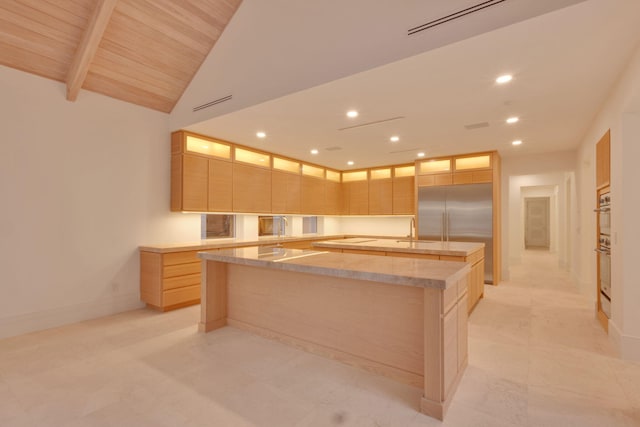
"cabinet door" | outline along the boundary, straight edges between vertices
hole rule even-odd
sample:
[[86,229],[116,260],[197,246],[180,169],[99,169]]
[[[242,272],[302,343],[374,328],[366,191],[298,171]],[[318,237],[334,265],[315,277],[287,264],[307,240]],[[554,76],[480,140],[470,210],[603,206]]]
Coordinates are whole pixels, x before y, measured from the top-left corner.
[[368,189],[369,181],[355,181],[346,183],[348,190],[348,197],[349,209],[348,213],[351,215],[367,215],[369,212],[369,199],[368,201],[369,193]]
[[271,192],[272,188],[271,177],[271,170],[237,163],[233,163],[233,212],[267,213],[271,213]]
[[415,198],[415,177],[399,177],[393,179],[393,199],[392,214],[406,214],[415,215],[415,206],[414,202]]
[[230,162],[216,159],[209,159],[208,188],[208,211],[213,211],[230,212],[232,209],[232,198],[233,194],[232,179],[232,165]]
[[300,175],[274,170],[272,173],[272,213],[300,213],[301,197],[301,186]]
[[186,154],[182,155],[182,210],[187,211],[197,211],[202,212],[207,210],[208,177],[209,169],[209,160],[203,157]]
[[342,203],[342,186],[340,182],[325,181],[325,199],[324,214],[331,215],[338,215],[342,213],[341,207]]
[[325,180],[323,179],[307,176],[302,176],[302,197],[301,210],[303,214],[323,214],[325,209]]
[[393,210],[392,205],[392,198],[393,184],[391,178],[387,179],[380,179],[370,180],[368,188],[369,194],[369,209],[368,213],[372,215],[379,215],[392,214]]

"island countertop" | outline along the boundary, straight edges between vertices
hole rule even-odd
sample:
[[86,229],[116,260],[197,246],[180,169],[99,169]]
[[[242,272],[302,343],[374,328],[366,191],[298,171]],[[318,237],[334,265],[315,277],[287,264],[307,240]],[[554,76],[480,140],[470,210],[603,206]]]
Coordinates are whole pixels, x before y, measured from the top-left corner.
[[313,243],[314,247],[320,250],[323,248],[336,249],[371,250],[390,252],[396,252],[466,257],[479,250],[484,248],[484,243],[476,242],[458,242],[422,241],[416,240],[410,241],[406,239],[389,239],[358,237],[335,240],[327,240]]
[[439,261],[409,258],[387,257],[376,257],[374,263],[369,255],[335,253],[311,250],[290,249],[275,247],[244,247],[246,248],[226,249],[210,252],[201,252],[197,255],[204,260],[221,262],[328,276],[372,281],[391,284],[440,289],[446,289],[454,285],[470,271],[468,263],[453,261]]

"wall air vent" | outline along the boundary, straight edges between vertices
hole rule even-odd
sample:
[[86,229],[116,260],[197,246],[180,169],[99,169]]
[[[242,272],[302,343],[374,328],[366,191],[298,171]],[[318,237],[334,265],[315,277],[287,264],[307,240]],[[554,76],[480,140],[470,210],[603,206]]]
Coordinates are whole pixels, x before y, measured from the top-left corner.
[[408,35],[412,35],[448,22],[479,11],[506,1],[507,0],[490,0],[479,3],[475,5],[440,18],[412,28],[408,30]]
[[193,108],[193,112],[196,112],[203,109],[228,101],[232,99],[232,95],[228,95],[228,96],[223,97],[207,103],[197,106]]
[[478,129],[482,128],[489,127],[489,123],[487,122],[481,122],[479,123],[464,125],[465,129],[470,130]]

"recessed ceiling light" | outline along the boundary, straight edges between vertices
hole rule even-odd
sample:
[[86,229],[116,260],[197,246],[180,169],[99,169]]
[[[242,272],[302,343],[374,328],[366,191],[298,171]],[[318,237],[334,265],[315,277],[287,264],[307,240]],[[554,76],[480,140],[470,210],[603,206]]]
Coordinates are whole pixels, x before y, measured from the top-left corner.
[[320,152],[316,149],[312,149],[310,152],[312,153],[310,154],[316,155]]
[[517,145],[521,145],[522,143],[522,141],[520,140],[514,140],[512,143],[512,145],[517,146]]
[[425,153],[424,152],[421,152],[417,153],[417,156],[420,157],[424,157],[425,155]]
[[354,165],[354,162],[353,161],[349,161],[346,163],[350,166]]
[[397,136],[391,136],[390,139],[391,142],[398,142],[400,138]]
[[499,84],[503,84],[508,82],[512,80],[513,76],[508,74],[504,74],[506,75],[502,75],[496,78],[496,82]]
[[511,124],[515,123],[519,121],[519,118],[517,117],[509,117],[506,121],[506,123]]
[[257,137],[260,138],[264,138],[266,137],[266,133],[262,131],[258,131],[256,134]]
[[351,118],[354,118],[358,116],[359,115],[358,111],[354,110],[351,110],[347,112],[347,116]]

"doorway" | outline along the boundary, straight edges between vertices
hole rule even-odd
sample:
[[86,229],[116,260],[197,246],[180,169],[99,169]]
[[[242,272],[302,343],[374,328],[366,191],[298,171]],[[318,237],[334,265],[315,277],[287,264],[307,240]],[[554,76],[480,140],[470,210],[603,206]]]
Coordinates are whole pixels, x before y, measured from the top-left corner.
[[531,197],[525,199],[525,249],[550,249],[550,197]]

